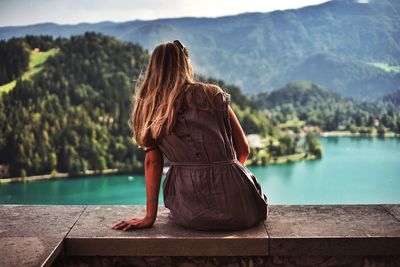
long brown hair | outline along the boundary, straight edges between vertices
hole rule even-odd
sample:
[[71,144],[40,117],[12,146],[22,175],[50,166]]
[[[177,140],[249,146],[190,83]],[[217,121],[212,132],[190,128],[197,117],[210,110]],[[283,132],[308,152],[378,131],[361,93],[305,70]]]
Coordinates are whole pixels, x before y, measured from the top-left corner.
[[163,43],[155,48],[150,58],[143,80],[140,84],[135,93],[133,104],[133,110],[131,118],[131,122],[133,133],[133,138],[140,147],[148,147],[152,144],[151,139],[157,139],[163,132],[170,133],[175,123],[176,114],[183,104],[186,98],[186,95],[190,95],[189,99],[200,109],[210,110],[206,106],[202,105],[205,99],[215,109],[213,97],[219,93],[225,92],[219,86],[195,81],[192,67],[190,62],[188,49],[182,45],[178,40],[173,42]]

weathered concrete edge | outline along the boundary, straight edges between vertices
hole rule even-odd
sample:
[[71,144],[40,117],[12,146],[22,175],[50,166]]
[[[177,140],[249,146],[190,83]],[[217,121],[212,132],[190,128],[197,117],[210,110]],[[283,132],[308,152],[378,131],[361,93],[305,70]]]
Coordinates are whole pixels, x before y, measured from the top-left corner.
[[270,236],[266,222],[265,220],[263,223],[265,231],[266,231],[267,237],[268,240],[266,241],[268,242],[267,247],[268,247],[267,251],[267,255],[271,255],[270,250],[271,252],[271,244],[270,239],[271,241],[271,236]]
[[41,266],[42,267],[48,267],[52,266],[53,263],[62,252],[63,251],[63,247],[64,239],[60,241],[59,242],[56,246],[51,252],[49,255],[44,261]]
[[229,256],[240,255],[267,255],[268,236],[264,227],[263,221],[251,228],[237,231],[230,230],[202,231],[187,228],[173,222],[169,217],[170,211],[164,206],[159,206],[157,220],[152,228],[146,229],[135,230],[128,232],[116,231],[111,229],[111,225],[115,223],[116,218],[128,218],[134,214],[145,214],[145,206],[143,205],[113,207],[109,205],[88,206],[86,210],[74,228],[70,232],[65,241],[65,255],[114,255],[125,256],[158,255],[190,256],[225,255]]
[[398,221],[400,222],[400,216],[399,214],[395,214],[392,210],[391,212],[391,208],[395,206],[399,207],[399,205],[391,204],[380,204],[381,207],[389,214]]
[[[330,205],[319,205],[307,204],[305,205],[272,205],[276,207],[299,207],[326,206],[329,208],[333,206],[345,207],[360,206],[362,210],[371,207],[376,207],[387,215],[386,222],[392,221],[392,232],[389,231],[381,235],[374,232],[364,232],[364,236],[347,236],[347,232],[342,235],[306,236],[297,235],[299,231],[286,235],[276,235],[273,230],[272,237],[270,232],[271,228],[267,220],[265,223],[267,233],[269,237],[269,256],[360,256],[364,255],[379,256],[387,256],[400,255],[400,204],[352,204]],[[396,228],[393,229],[393,222]],[[385,228],[376,228],[379,229],[387,229]]]
[[65,248],[65,240],[67,236],[72,229],[81,217],[87,207],[87,205],[84,205],[82,211],[73,223],[69,229],[69,230],[59,242],[42,264],[41,267],[48,267],[52,266],[53,262],[64,252]]
[[[363,236],[348,236],[345,232],[341,235],[307,236],[295,236],[291,235],[285,236],[270,235],[268,221],[263,222],[264,230],[266,235],[261,237],[241,238],[234,240],[225,240],[219,236],[215,238],[211,237],[201,238],[194,235],[184,238],[174,237],[173,234],[168,236],[139,237],[137,236],[96,237],[86,236],[67,236],[66,240],[67,242],[67,255],[76,256],[74,255],[84,256],[85,254],[92,255],[141,256],[211,256],[224,255],[228,256],[241,255],[302,255],[328,256],[373,255],[400,255],[400,232],[396,230],[396,235],[393,231],[394,236],[388,235],[369,235],[369,232],[365,232]],[[364,203],[365,208],[373,206],[382,211],[390,221],[394,220],[400,231],[399,221],[395,218],[385,209],[379,204],[368,205]],[[116,250],[114,249],[108,250],[103,246],[109,244],[114,242],[114,246],[122,248]],[[399,209],[400,205],[392,204],[387,204],[393,208]],[[243,251],[242,247],[252,247],[247,251]],[[191,246],[194,248],[187,251],[187,246]],[[295,206],[316,206],[314,205],[294,205]],[[274,205],[289,207],[293,205]],[[342,206],[355,206],[353,205],[339,205]],[[316,205],[318,206],[331,206],[329,205]],[[228,249],[220,249],[225,246]],[[130,250],[125,248],[130,246]]]

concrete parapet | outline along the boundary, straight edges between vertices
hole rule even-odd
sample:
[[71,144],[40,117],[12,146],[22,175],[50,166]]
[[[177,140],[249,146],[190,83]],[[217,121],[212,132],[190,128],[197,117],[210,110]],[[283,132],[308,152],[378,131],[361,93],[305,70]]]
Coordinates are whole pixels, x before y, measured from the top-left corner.
[[158,262],[163,265],[185,265],[189,266],[202,265],[212,266],[241,263],[237,266],[278,266],[293,265],[333,266],[337,264],[353,265],[365,265],[369,262],[383,263],[394,266],[400,263],[400,205],[271,205],[267,220],[252,228],[239,231],[202,231],[187,229],[176,224],[168,218],[169,211],[163,206],[159,206],[157,219],[153,227],[125,232],[111,229],[112,225],[119,220],[145,215],[145,206],[56,206],[34,205],[0,205],[0,266],[78,266],[82,263],[91,266],[106,266],[131,265],[146,266]]

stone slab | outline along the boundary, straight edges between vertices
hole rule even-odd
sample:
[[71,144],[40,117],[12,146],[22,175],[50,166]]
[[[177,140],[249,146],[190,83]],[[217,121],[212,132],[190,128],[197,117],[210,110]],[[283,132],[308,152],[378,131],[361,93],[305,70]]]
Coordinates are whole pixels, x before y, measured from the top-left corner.
[[50,266],[54,259],[62,252],[69,256],[83,257],[96,255],[101,256],[127,257],[132,256],[243,256],[303,257],[334,257],[383,256],[400,255],[400,224],[399,217],[400,205],[314,205],[298,206],[270,205],[268,220],[253,228],[240,231],[214,231],[210,232],[187,229],[177,225],[168,219],[168,209],[160,205],[157,219],[154,227],[126,232],[111,229],[112,225],[119,220],[142,216],[145,212],[145,206],[55,206],[33,205],[0,205],[0,266]]
[[399,221],[400,221],[400,205],[394,204],[383,204],[385,205],[380,205],[386,210]]
[[270,255],[289,255],[293,256],[302,255],[330,256],[345,255],[400,255],[400,223],[392,216],[381,205],[290,205],[271,205],[268,218],[266,222],[266,228],[270,237],[269,250]]
[[157,220],[151,228],[139,229],[128,232],[111,229],[112,225],[122,219],[145,216],[145,206],[88,206],[65,240],[65,249],[66,255],[75,256],[92,256],[96,255],[103,256],[216,256],[257,255],[267,255],[268,249],[268,236],[262,221],[258,226],[249,229],[238,231],[203,231],[187,229],[176,224],[168,218],[169,210],[163,206],[159,206]]
[[55,206],[33,205],[0,205],[0,266],[50,266],[62,249],[63,240],[85,208],[82,206]]

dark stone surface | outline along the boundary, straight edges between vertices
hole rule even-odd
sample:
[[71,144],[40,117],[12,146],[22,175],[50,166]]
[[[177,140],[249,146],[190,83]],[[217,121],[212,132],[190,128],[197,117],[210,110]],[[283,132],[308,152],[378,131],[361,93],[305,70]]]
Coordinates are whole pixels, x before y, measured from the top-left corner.
[[0,266],[30,266],[51,265],[51,263],[61,250],[63,239],[84,210],[84,206],[54,206],[32,205],[0,205]]
[[205,257],[196,257],[190,256],[176,257],[162,256],[132,257],[106,257],[102,256],[92,257],[83,257],[75,256],[61,259],[56,263],[54,267],[78,267],[87,266],[94,267],[115,266],[128,266],[143,267],[151,266],[192,267],[263,267],[272,266],[276,267],[281,266],[303,267],[307,266],[318,267],[335,267],[340,266],[353,267],[366,267],[375,266],[396,267],[400,266],[400,256],[323,256],[255,256],[245,256],[215,257],[211,256]]
[[141,229],[126,232],[112,229],[111,226],[116,222],[134,217],[142,217],[145,213],[145,206],[89,206],[82,215],[81,219],[77,223],[68,235],[65,244],[67,255],[92,255],[115,256],[193,256],[208,256],[221,255],[225,256],[240,255],[267,255],[268,249],[268,237],[262,221],[257,227],[239,231],[203,231],[187,229],[176,224],[168,218],[169,210],[163,206],[159,206],[157,220],[151,228]]
[[313,205],[295,206],[275,205],[270,207],[269,217],[266,223],[266,228],[270,238],[270,255],[314,255],[318,256],[331,255],[400,255],[400,223],[392,216],[381,205]]

